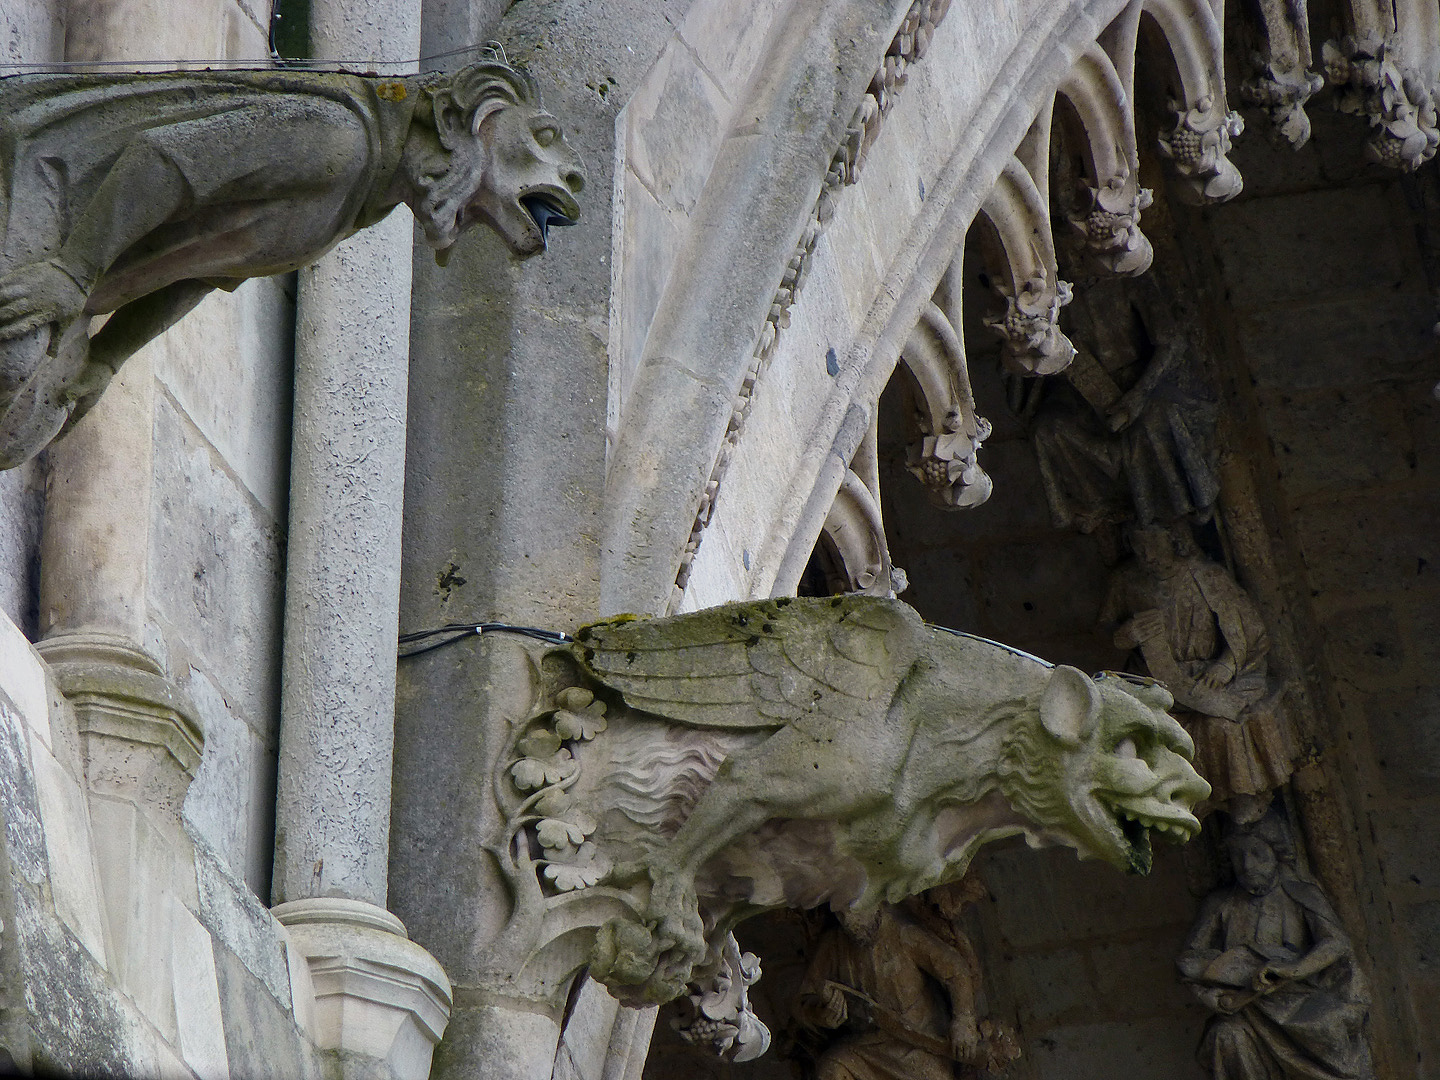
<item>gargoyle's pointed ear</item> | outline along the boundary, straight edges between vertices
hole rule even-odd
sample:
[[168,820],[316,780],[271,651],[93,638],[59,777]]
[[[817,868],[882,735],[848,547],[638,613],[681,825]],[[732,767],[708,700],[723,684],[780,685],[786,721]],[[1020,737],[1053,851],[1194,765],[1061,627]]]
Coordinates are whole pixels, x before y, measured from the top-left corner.
[[1093,681],[1078,669],[1064,665],[1056,665],[1044,691],[1040,705],[1040,717],[1045,730],[1067,747],[1076,747],[1089,736],[1095,728],[1101,705],[1100,694]]
[[442,89],[434,93],[432,99],[432,110],[435,129],[441,145],[448,150],[453,150],[458,141],[468,134],[468,118],[449,90]]

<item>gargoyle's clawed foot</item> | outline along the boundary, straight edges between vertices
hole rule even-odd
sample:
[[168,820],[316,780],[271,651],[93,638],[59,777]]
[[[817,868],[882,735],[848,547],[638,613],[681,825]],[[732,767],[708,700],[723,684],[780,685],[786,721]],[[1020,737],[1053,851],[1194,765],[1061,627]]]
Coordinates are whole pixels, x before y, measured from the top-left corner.
[[700,961],[707,952],[703,922],[698,911],[698,901],[694,889],[681,874],[659,874],[656,878],[649,901],[647,919],[656,925],[655,937],[661,951],[673,953],[674,959],[692,965]]

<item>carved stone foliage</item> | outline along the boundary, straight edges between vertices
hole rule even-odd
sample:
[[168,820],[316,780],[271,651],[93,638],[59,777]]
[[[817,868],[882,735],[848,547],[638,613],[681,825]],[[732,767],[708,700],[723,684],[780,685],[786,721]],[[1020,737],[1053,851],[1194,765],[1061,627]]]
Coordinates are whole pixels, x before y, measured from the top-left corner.
[[919,438],[906,448],[906,468],[922,482],[933,501],[950,509],[980,506],[991,494],[993,484],[978,462],[978,452],[991,431],[990,423],[976,413],[964,351],[957,331],[938,304],[930,304],[901,353],[901,361],[912,377],[915,393],[913,416]]
[[1158,142],[1161,152],[1173,161],[1176,171],[1185,182],[1182,191],[1187,191],[1195,202],[1216,202],[1228,200],[1241,191],[1242,180],[1238,171],[1228,158],[1232,139],[1240,135],[1244,126],[1239,114],[1225,109],[1213,96],[1205,95],[1191,108],[1180,102],[1171,103],[1176,115],[1174,128]]
[[1234,884],[1207,896],[1177,962],[1182,979],[1212,1014],[1202,1037],[1198,1058],[1214,1080],[1265,1080],[1302,1075],[1322,1080],[1371,1080],[1375,1076],[1365,1033],[1371,1000],[1353,947],[1330,901],[1318,884],[1298,867],[1295,839],[1278,807],[1256,821],[1233,825],[1225,842],[1234,868]]
[[1071,105],[1080,131],[1067,131],[1061,114],[1061,141],[1078,143],[1085,166],[1085,175],[1065,184],[1066,177],[1054,178],[1070,189],[1066,194],[1069,221],[1082,239],[1091,263],[1099,270],[1127,276],[1145,272],[1153,256],[1151,245],[1139,228],[1140,214],[1153,200],[1150,191],[1141,187],[1138,180],[1138,150],[1129,94],[1111,57],[1097,45],[1088,50],[1060,85],[1059,94]]
[[1251,76],[1242,84],[1240,91],[1243,98],[1266,109],[1279,135],[1298,149],[1308,141],[1312,129],[1304,108],[1310,97],[1324,86],[1324,79],[1310,68],[1312,61],[1307,5],[1301,0],[1257,0],[1251,7],[1259,18],[1260,50],[1253,54]]
[[1301,755],[1299,740],[1284,705],[1285,685],[1268,674],[1269,638],[1256,606],[1225,568],[1197,553],[1188,525],[1178,523],[1170,529],[1138,529],[1131,534],[1135,558],[1113,572],[1100,622],[1113,631],[1116,647],[1137,650],[1149,675],[1161,680],[1175,697],[1177,716],[1195,740],[1197,765],[1212,785],[1214,803],[1223,805],[1237,797],[1262,796],[1287,781]]
[[572,646],[528,647],[534,697],[515,704],[515,726],[493,781],[506,824],[489,851],[512,884],[516,907],[495,961],[510,994],[549,1001],[581,965],[625,1002],[663,1002],[691,990],[695,1040],[727,1042],[727,1053],[755,1043],[735,981],[750,979],[751,962],[727,953],[730,927],[752,913],[785,906],[865,912],[961,876],[980,843],[1022,832],[1038,843],[1063,843],[1128,870],[1149,866],[1149,828],[1183,838],[1199,828],[1189,809],[1210,790],[1189,765],[1190,740],[1165,711],[1172,699],[1160,688],[1054,666],[988,641],[929,627],[899,601],[856,596],[737,604],[668,619],[618,621],[585,628]]
[[[0,249],[0,468],[14,467],[39,451],[94,404],[123,360],[184,316],[214,288],[232,290],[247,278],[283,272],[311,263],[344,237],[381,219],[403,201],[410,206],[441,262],[462,231],[483,220],[522,258],[544,250],[548,226],[573,223],[583,176],[578,157],[543,110],[529,76],[494,60],[450,74],[386,79],[354,75],[280,71],[193,72],[146,75],[20,75],[0,81],[6,233]],[[110,315],[92,339],[91,318]]]
[[705,1048],[724,1060],[743,1062],[759,1057],[770,1047],[770,1031],[750,1008],[747,991],[761,976],[759,960],[753,953],[742,953],[732,933],[726,937],[716,973],[700,983],[692,985],[681,1006],[682,1015],[670,1021],[685,1042]]
[[1371,33],[1360,36],[1349,36],[1323,44],[1323,55],[1326,77],[1337,89],[1336,106],[1342,111],[1367,118],[1374,130],[1366,145],[1367,155],[1377,162],[1409,172],[1434,157],[1440,139],[1435,98],[1421,71],[1404,64],[1404,49],[1400,38]]
[[[827,928],[815,943],[794,1009],[800,1029],[796,1055],[811,1062],[816,1080],[949,1080],[957,1076],[997,1075],[1020,1054],[1015,1035],[1006,1025],[978,1014],[984,979],[976,952],[957,919],[963,906],[985,894],[978,882],[968,877],[960,882],[896,904],[883,904],[869,917],[847,916]],[[938,984],[944,1000],[933,991]]]
[[1002,360],[1009,370],[1025,375],[1049,375],[1064,369],[1075,356],[1074,348],[1059,326],[1060,309],[1073,298],[1070,283],[1060,281],[1047,204],[1030,170],[1018,158],[1009,162],[981,210],[992,226],[1000,253],[990,262],[1003,268],[1003,275],[995,283],[1004,306],[999,314],[986,319],[986,324],[1002,338]]

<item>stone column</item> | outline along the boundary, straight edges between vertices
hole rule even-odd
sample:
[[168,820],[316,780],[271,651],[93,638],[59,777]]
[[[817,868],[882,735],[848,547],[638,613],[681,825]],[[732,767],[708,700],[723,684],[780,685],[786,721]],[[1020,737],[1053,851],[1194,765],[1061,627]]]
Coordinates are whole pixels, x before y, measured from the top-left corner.
[[[412,217],[401,207],[382,223],[347,240],[313,266],[299,271],[294,415],[273,898],[275,916],[288,927],[312,969],[320,1046],[335,1053],[343,1076],[424,1078],[450,1010],[450,986],[438,962],[407,937],[403,923],[386,910],[411,281]],[[311,0],[311,54],[343,61],[349,70],[402,74],[413,71],[421,33],[419,3],[406,0]]]
[[[648,0],[607,0],[602,10],[582,0],[490,5],[501,25],[479,23],[484,3],[426,0],[427,54],[495,37],[530,71],[588,170],[579,226],[554,232],[545,255],[517,264],[488,229],[476,228],[461,238],[447,267],[437,268],[429,249],[417,249],[408,448],[402,629],[417,630],[454,621],[491,620],[568,630],[599,615],[599,511],[604,482],[608,320],[616,114],[674,32],[666,10]],[[495,958],[511,907],[506,882],[480,851],[497,819],[491,777],[505,740],[511,691],[530,676],[511,638],[470,639],[401,663],[397,709],[392,903],[418,939],[434,952],[457,985],[455,1010],[433,1066],[436,1080],[549,1080],[555,1066],[566,1002],[511,1001]],[[625,1010],[624,1042],[642,1062],[650,1015]],[[604,85],[607,77],[617,84],[603,96],[585,84]],[[604,1077],[630,1076],[617,1064]]]

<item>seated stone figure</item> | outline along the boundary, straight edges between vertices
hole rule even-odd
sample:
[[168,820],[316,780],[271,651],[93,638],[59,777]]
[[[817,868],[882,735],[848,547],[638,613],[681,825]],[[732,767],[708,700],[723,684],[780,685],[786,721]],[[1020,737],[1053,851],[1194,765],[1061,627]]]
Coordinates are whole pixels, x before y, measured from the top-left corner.
[[[345,237],[382,219],[402,202],[410,206],[441,263],[461,232],[484,221],[523,259],[545,249],[547,225],[573,223],[584,178],[578,157],[540,104],[529,76],[493,60],[449,74],[386,79],[349,74],[267,71],[144,74],[24,75],[0,80],[0,466],[12,468],[35,454],[92,405],[123,361],[190,311],[214,288],[232,290],[247,278],[286,272],[313,262]],[[108,314],[110,319],[91,337],[91,317]]]
[[1351,944],[1330,903],[1318,886],[1294,868],[1294,847],[1287,828],[1274,810],[1256,825],[1233,834],[1227,841],[1235,873],[1235,885],[1207,896],[1178,963],[1182,978],[1212,1013],[1199,1049],[1200,1062],[1215,1080],[1372,1080],[1374,1073],[1364,1032],[1369,1006],[1368,993]]

